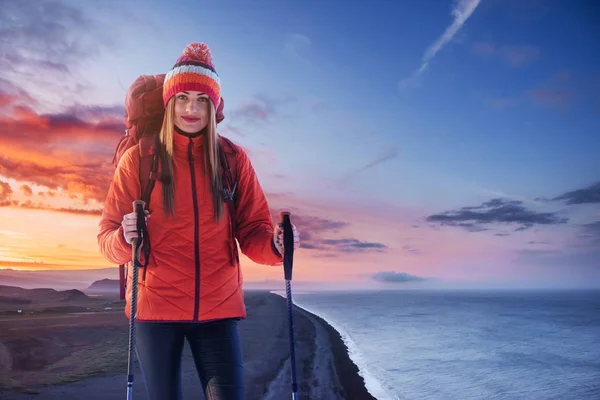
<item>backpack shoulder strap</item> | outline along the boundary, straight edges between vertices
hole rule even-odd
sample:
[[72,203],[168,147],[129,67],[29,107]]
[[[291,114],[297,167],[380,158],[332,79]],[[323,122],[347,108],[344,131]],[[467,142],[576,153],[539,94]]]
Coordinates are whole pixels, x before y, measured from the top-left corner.
[[141,190],[141,199],[148,205],[150,200],[150,196],[158,176],[157,177],[158,165],[158,159],[156,149],[159,144],[158,135],[154,135],[150,136],[144,136],[140,138],[138,148],[139,146],[139,151],[140,163],[139,174]]
[[236,157],[239,151],[233,142],[227,138],[219,135],[221,164],[223,172],[223,181],[225,193],[225,200],[235,200],[235,193],[237,189],[237,161]]
[[[239,151],[235,145],[227,138],[219,136],[219,148],[222,171],[222,177],[224,196],[224,200],[229,206],[231,226],[231,238],[235,243],[236,223],[236,205],[238,198],[236,195],[237,189],[237,161],[236,157]],[[235,248],[236,247],[232,247],[231,252],[232,261],[234,258],[239,265],[239,257]]]

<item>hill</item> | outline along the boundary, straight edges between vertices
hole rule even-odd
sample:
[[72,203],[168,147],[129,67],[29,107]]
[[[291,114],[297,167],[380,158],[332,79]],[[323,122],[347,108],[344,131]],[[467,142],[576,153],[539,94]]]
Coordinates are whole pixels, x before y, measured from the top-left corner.
[[102,308],[106,300],[99,298],[95,298],[88,296],[79,290],[73,289],[63,290],[59,291],[51,288],[42,288],[26,289],[15,286],[0,285],[0,316],[23,315],[74,312],[85,312]]
[[27,304],[38,303],[69,302],[91,300],[91,298],[79,290],[74,289],[58,291],[50,288],[45,288],[25,289],[20,287],[0,285],[0,303],[5,302],[7,303],[26,302]]
[[84,291],[89,287],[92,282],[109,277],[118,278],[118,268],[89,269],[77,270],[19,270],[0,268],[0,285],[15,286],[28,289],[41,288],[53,288],[58,290],[77,289]]
[[87,291],[92,292],[119,292],[119,280],[109,279],[103,279],[93,282],[87,289]]

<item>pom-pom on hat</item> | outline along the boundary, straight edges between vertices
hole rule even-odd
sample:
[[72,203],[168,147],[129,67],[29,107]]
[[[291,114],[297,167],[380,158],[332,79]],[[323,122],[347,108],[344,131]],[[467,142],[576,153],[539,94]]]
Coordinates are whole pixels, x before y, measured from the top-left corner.
[[213,102],[215,109],[218,108],[220,100],[220,79],[213,65],[211,52],[208,46],[203,43],[192,43],[187,45],[171,70],[166,74],[163,86],[163,99],[165,107],[171,98],[177,93],[181,91],[197,91],[204,92]]

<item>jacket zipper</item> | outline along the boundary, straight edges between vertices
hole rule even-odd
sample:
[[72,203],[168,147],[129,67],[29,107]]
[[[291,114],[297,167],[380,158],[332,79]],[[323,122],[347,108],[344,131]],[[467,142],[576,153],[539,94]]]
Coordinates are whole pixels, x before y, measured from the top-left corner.
[[195,172],[193,150],[193,141],[190,137],[188,148],[188,154],[192,185],[192,191],[194,210],[194,238],[195,270],[195,286],[194,309],[194,321],[197,322],[199,313],[200,287],[200,267],[199,244],[199,233],[198,210],[197,194],[196,187]]

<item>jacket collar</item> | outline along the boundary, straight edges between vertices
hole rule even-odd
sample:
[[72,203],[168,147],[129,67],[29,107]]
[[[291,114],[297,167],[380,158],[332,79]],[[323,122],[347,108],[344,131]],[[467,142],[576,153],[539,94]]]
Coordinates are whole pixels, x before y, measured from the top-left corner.
[[205,136],[206,135],[202,134],[196,137],[188,137],[179,133],[174,128],[173,135],[173,145],[174,155],[179,156],[188,157],[189,150],[191,145],[193,156],[201,156],[204,151]]

